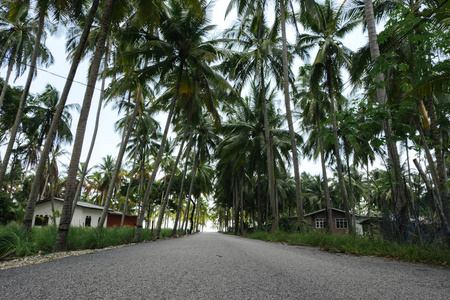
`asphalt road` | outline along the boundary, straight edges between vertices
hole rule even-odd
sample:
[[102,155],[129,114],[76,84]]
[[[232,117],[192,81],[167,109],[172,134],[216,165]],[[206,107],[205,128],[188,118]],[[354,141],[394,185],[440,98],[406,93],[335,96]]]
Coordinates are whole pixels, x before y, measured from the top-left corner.
[[215,233],[201,233],[187,237],[134,245],[33,265],[0,271],[0,299],[273,299],[450,299],[450,270],[411,263],[405,263],[384,259],[323,252],[315,248],[276,244]]

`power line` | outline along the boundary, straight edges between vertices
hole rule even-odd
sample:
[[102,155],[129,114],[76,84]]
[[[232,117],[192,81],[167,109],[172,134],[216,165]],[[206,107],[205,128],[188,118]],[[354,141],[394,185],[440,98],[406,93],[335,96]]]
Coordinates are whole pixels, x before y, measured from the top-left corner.
[[[67,81],[68,79],[67,77],[53,72],[47,70],[36,66],[35,69],[52,75],[56,77],[58,77]],[[86,87],[93,87],[86,83],[81,82],[73,79],[74,80],[71,80],[72,83],[76,83]],[[31,66],[27,63],[23,62],[19,62],[19,64],[26,66],[30,68]],[[94,89],[100,92],[101,92],[101,89],[97,88],[94,86],[93,86]]]

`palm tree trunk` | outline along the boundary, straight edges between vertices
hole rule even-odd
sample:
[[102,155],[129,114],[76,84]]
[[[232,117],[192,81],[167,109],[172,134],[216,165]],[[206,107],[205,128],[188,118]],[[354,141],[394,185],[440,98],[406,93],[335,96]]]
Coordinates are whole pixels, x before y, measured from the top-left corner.
[[[124,202],[123,214],[122,215],[120,228],[123,228],[126,214],[128,210],[128,201],[131,189],[132,181],[135,174],[136,165],[137,159],[138,149],[137,144],[136,146],[133,157],[133,162],[132,169],[130,175],[130,181],[128,185],[126,194]],[[139,136],[139,129],[138,132],[137,136]]]
[[239,198],[239,194],[237,178],[234,178],[233,183],[233,193],[234,203],[235,203],[233,211],[234,217],[234,234],[237,235],[239,231],[239,212],[240,208],[239,204],[240,204]]
[[135,243],[140,242],[141,233],[142,229],[142,224],[144,217],[145,210],[148,204],[149,198],[153,183],[156,177],[159,167],[164,149],[165,143],[167,139],[169,129],[176,102],[178,96],[184,64],[183,60],[179,67],[179,72],[174,93],[170,107],[169,113],[167,119],[163,136],[161,142],[159,151],[157,156],[152,174],[145,193],[140,213],[139,213],[134,241]]
[[257,179],[257,199],[258,219],[258,229],[261,230],[262,230],[262,194],[261,175],[261,164],[260,160],[258,160]]
[[9,60],[8,68],[7,73],[5,78],[4,83],[0,96],[0,110],[1,110],[6,93],[10,77],[11,74],[13,69],[15,56],[15,53],[13,53]]
[[[397,146],[395,142],[392,139],[393,135],[391,125],[391,119],[382,121],[383,128],[387,142],[389,162],[394,171],[393,195],[396,203],[397,211],[399,211],[399,228],[401,239],[405,241],[408,228],[409,218],[407,208],[409,201],[405,191],[406,185],[401,173],[401,169]],[[380,55],[379,46],[377,41],[377,37],[372,0],[364,0],[365,11],[369,40],[369,44],[372,61],[375,61]],[[376,90],[378,103],[383,106],[383,110],[387,102],[387,97],[385,88],[379,88]],[[374,82],[376,84],[384,81],[384,75],[380,72],[375,78]]]
[[[442,196],[441,192],[439,188],[439,180],[435,164],[434,163],[432,155],[425,138],[424,133],[421,127],[421,124],[416,116],[415,121],[422,140],[422,144],[428,163],[428,165],[431,175],[435,188],[433,191],[433,195],[435,195],[436,208],[437,212],[441,219],[441,223],[443,224],[443,228],[445,229],[445,234],[450,232],[448,225],[448,219],[446,218],[442,203]],[[447,239],[447,242],[450,242],[450,239]],[[430,186],[431,188],[431,183]]]
[[52,225],[56,225],[55,211],[54,198],[53,184],[51,166],[51,159],[49,155],[48,159],[49,171],[49,175],[48,180],[50,187],[50,193],[51,207],[52,215],[51,217],[52,221]]
[[92,4],[86,24],[81,36],[77,49],[73,58],[72,63],[61,97],[54,115],[53,120],[42,151],[41,158],[36,169],[36,175],[32,185],[24,218],[22,224],[22,228],[30,232],[33,219],[34,211],[37,198],[39,191],[41,176],[45,167],[45,159],[43,159],[50,151],[53,145],[53,141],[62,115],[63,110],[79,64],[81,60],[87,41],[92,23],[99,4],[99,0],[94,0]]
[[[240,235],[243,236],[244,234],[244,192],[244,178],[245,174],[241,174],[240,179],[239,190],[240,196],[239,194],[240,208],[240,212],[239,210],[240,216]],[[241,172],[244,173],[244,171]]]
[[[31,85],[34,75],[36,67],[37,58],[41,42],[41,38],[44,30],[44,24],[46,13],[45,8],[41,8],[39,14],[39,24],[32,56],[28,75],[27,79],[21,98],[13,126],[11,130],[10,137],[4,156],[1,166],[0,173],[0,190],[3,185],[3,182],[16,138],[17,134],[19,130],[26,101],[28,97]],[[24,219],[26,227],[22,222],[22,228],[28,231],[31,231],[32,215],[29,223]],[[48,155],[43,155],[45,162]],[[26,211],[26,216],[30,212]],[[32,212],[34,214],[34,206]]]
[[192,204],[193,204],[193,206],[192,211],[190,217],[190,223],[191,225],[190,224],[189,234],[191,234],[193,230],[193,220],[194,214],[196,210],[196,203],[194,200]]
[[347,220],[348,227],[348,231],[350,234],[354,234],[354,230],[351,216],[349,210],[348,202],[347,193],[345,186],[344,181],[342,170],[342,164],[340,154],[339,144],[339,140],[337,132],[337,125],[335,107],[334,98],[334,94],[333,77],[331,67],[331,63],[327,62],[326,70],[327,72],[327,79],[328,89],[330,101],[332,120],[333,132],[337,168],[339,184]]
[[103,102],[105,86],[108,61],[109,47],[109,41],[107,41],[107,45],[105,50],[104,67],[102,77],[102,82],[100,95],[99,100],[94,128],[93,134],[91,142],[84,166],[81,173],[81,177],[79,181],[73,203],[72,210],[72,218],[75,211],[75,208],[80,198],[83,185],[84,181],[89,165],[90,160],[95,144],[98,131],[101,110]]
[[[286,116],[288,124],[290,136],[292,152],[294,175],[295,179],[296,191],[297,215],[298,216],[299,232],[304,232],[303,202],[302,198],[300,177],[298,155],[296,142],[291,110],[290,106],[289,83],[289,69],[287,51],[286,28],[286,18],[285,5],[284,0],[280,0],[280,10],[281,20],[280,22],[282,34],[282,45],[283,73],[283,77],[284,95],[286,111]],[[272,233],[276,230],[272,227]]]
[[328,233],[331,234],[332,232],[332,212],[329,188],[325,160],[323,142],[323,138],[321,133],[322,129],[321,126],[320,117],[317,117],[318,130],[319,134],[319,144],[321,160],[323,182],[325,199],[326,207],[326,228]]
[[132,115],[126,127],[126,134],[124,139],[121,144],[121,145],[116,162],[114,172],[112,176],[110,185],[107,193],[106,200],[100,221],[98,224],[98,228],[103,227],[107,217],[108,211],[113,194],[115,187],[117,178],[119,174],[121,168],[123,157],[125,153],[126,147],[132,132],[133,132],[133,126],[139,111],[142,91],[142,87],[140,86],[137,93],[134,110]]
[[439,185],[438,187],[441,193],[442,204],[442,208],[444,211],[444,215],[446,216],[447,222],[450,222],[450,213],[448,205],[449,199],[449,188],[445,186],[447,179],[446,164],[443,153],[442,148],[443,148],[441,134],[438,127],[438,123],[433,96],[428,96],[430,97],[426,97],[426,105],[427,109],[430,119],[430,127],[434,144],[435,156],[436,158],[437,172],[439,180]]
[[436,207],[436,210],[438,214],[441,221],[441,225],[443,229],[444,239],[448,245],[449,241],[448,235],[450,232],[450,228],[448,223],[443,212],[439,197],[437,193],[437,190],[432,188],[432,186],[421,167],[417,160],[418,159],[413,159],[414,164],[415,164],[417,169],[425,184],[427,189],[433,196],[434,203]]
[[190,186],[187,198],[187,202],[185,210],[185,214],[183,224],[183,230],[185,234],[187,229],[188,224],[189,212],[190,207],[191,197],[193,190],[195,178],[198,166],[199,157],[199,153],[194,150],[194,161],[193,168],[191,171],[191,179]]
[[188,131],[189,123],[188,121],[185,125],[182,141],[171,175],[168,184],[163,202],[161,204],[155,236],[157,238],[161,237],[160,236],[162,220],[164,216],[165,209],[167,205],[173,180],[175,176],[176,171],[178,168],[178,164],[182,154]]
[[356,233],[356,227],[355,208],[355,199],[353,191],[353,186],[352,182],[350,166],[349,161],[349,156],[347,153],[346,158],[347,170],[347,174],[349,182],[349,191],[351,202],[351,206],[352,212],[351,219],[352,225]]
[[191,150],[192,142],[192,133],[189,141],[188,146],[185,152],[186,157],[183,174],[180,190],[178,199],[178,203],[176,215],[173,229],[172,233],[172,237],[177,235],[177,230],[178,224],[181,220],[180,215],[183,201],[182,198],[184,188],[184,184],[186,176],[188,164],[189,155]]
[[103,15],[101,21],[101,25],[96,46],[96,48],[90,68],[87,86],[85,94],[78,124],[70,163],[68,172],[65,198],[57,237],[54,249],[55,252],[67,250],[67,239],[72,213],[72,205],[76,190],[78,167],[82,149],[86,126],[92,99],[102,57],[104,53],[106,39],[108,35],[112,9],[114,0],[105,0],[103,7]]

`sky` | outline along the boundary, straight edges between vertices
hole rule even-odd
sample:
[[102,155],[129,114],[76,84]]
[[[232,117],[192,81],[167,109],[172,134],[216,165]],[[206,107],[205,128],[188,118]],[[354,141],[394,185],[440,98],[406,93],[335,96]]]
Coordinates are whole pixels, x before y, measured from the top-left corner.
[[[46,85],[50,84],[61,92],[64,86],[66,77],[70,66],[70,61],[66,60],[64,32],[60,32],[55,36],[48,36],[46,44],[48,48],[50,48],[55,60],[54,64],[45,70],[40,69],[37,76],[33,82],[31,88],[31,93],[35,95],[44,91]],[[90,164],[91,167],[101,162],[103,157],[111,154],[114,158],[117,154],[120,141],[120,134],[114,131],[114,124],[120,117],[115,110],[113,112],[111,105],[102,108],[99,131]],[[67,103],[77,103],[81,105],[84,95],[88,67],[89,63],[86,59],[78,69]],[[229,0],[217,0],[211,14],[211,23],[217,25],[218,33],[229,26],[236,15],[233,11],[225,21],[224,16]],[[88,122],[83,148],[83,152],[81,157],[81,161],[85,161],[90,142],[93,132],[96,112],[100,93],[99,91],[101,82],[98,81],[91,106],[91,110]],[[356,50],[367,42],[367,35],[363,34],[360,27],[343,41],[344,45],[354,50]],[[320,174],[320,165],[318,161],[314,162],[303,160],[300,167],[301,171],[305,171],[314,174]],[[72,150],[72,146],[68,145],[64,147],[68,153],[59,159],[62,164],[68,165],[70,160],[70,154]],[[73,118],[72,129],[72,133],[75,134],[77,124],[79,115],[76,111],[72,111]],[[26,80],[27,70],[24,75],[11,84],[17,86],[23,86]],[[288,39],[291,43],[295,41],[295,34],[292,28],[288,32]],[[164,128],[165,120],[165,115],[161,115],[157,117],[161,124],[161,128]],[[0,76],[4,78],[6,74],[6,69],[5,67],[0,70]],[[1,147],[0,152],[2,157],[6,147]],[[268,13],[268,18],[273,20],[274,16]],[[294,66],[294,73],[301,62],[297,62],[298,66]],[[280,92],[279,103],[284,103],[282,100]],[[283,110],[285,105],[280,105]],[[63,166],[59,169],[65,169]]]

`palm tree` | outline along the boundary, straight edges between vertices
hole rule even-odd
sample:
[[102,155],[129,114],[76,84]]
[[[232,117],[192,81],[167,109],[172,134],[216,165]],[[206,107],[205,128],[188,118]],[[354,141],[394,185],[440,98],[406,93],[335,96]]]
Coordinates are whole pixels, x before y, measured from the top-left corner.
[[[68,74],[64,88],[61,94],[61,98],[54,114],[54,119],[47,135],[47,138],[42,151],[42,156],[46,157],[50,152],[60,119],[62,115],[70,89],[72,85],[78,66],[81,60],[89,33],[91,25],[94,19],[94,16],[98,8],[99,0],[93,0],[88,16],[87,21],[76,52],[73,58],[71,67]],[[36,169],[36,175],[30,192],[25,216],[22,225],[23,230],[31,231],[32,217],[33,219],[35,205],[39,191],[40,182],[42,173],[45,167],[46,160],[41,158]],[[76,173],[75,176],[73,180],[76,180]]]
[[245,84],[250,80],[257,78],[261,91],[257,94],[262,97],[260,100],[264,113],[264,124],[266,144],[267,158],[267,164],[269,180],[269,197],[272,209],[272,225],[273,230],[277,231],[278,217],[276,214],[276,201],[273,156],[268,121],[267,111],[266,86],[265,78],[270,76],[269,71],[273,74],[278,86],[281,86],[282,50],[278,47],[280,41],[277,35],[278,23],[276,22],[270,30],[266,25],[264,12],[265,4],[257,2],[263,6],[263,7],[254,11],[249,10],[244,15],[248,13],[241,22],[235,25],[225,33],[225,41],[231,49],[236,48],[243,51],[236,53],[232,53],[222,65],[221,67],[224,72],[229,74],[230,79],[235,80],[235,85],[240,92]]
[[[387,141],[388,155],[390,163],[394,171],[394,177],[393,188],[394,196],[397,202],[397,207],[405,207],[410,200],[408,196],[405,192],[405,187],[406,185],[401,173],[399,156],[397,147],[395,143],[392,139],[393,135],[393,131],[391,127],[391,119],[383,119],[383,128]],[[379,45],[378,44],[372,0],[364,0],[364,5],[369,41],[370,52],[372,61],[375,61],[380,55]],[[385,81],[384,74],[380,72],[376,76],[373,84],[377,86],[376,93],[377,102],[384,107],[387,103],[386,89],[379,84]],[[407,230],[407,228],[403,228],[403,230]]]
[[[346,15],[344,11],[344,3],[336,8],[331,0],[326,0],[323,5],[317,3],[317,10],[313,10],[312,13],[305,12],[301,17],[302,25],[313,34],[301,34],[299,37],[299,47],[303,47],[303,49],[310,49],[319,43],[319,49],[314,61],[311,73],[311,81],[313,90],[317,90],[321,79],[325,77],[330,103],[335,149],[335,156],[339,178],[339,182],[347,219],[351,220],[348,206],[347,195],[342,172],[342,165],[340,152],[335,104],[335,90],[341,86],[339,73],[342,67],[349,67],[350,63],[351,51],[343,45],[338,39],[342,38],[348,33],[358,26],[360,21],[355,15]],[[348,221],[349,231],[353,235],[353,225]]]
[[313,151],[313,157],[316,158],[318,153],[320,154],[321,166],[322,166],[323,188],[327,220],[326,225],[328,233],[332,233],[332,216],[331,203],[326,165],[323,132],[323,124],[326,119],[326,111],[329,107],[329,102],[325,93],[317,90],[315,91],[311,90],[310,78],[312,67],[313,66],[309,65],[300,68],[299,77],[299,85],[301,85],[298,96],[300,99],[299,105],[301,109],[303,128],[310,131],[308,142],[303,145],[304,154]]
[[[101,198],[96,200],[99,202],[95,204],[99,205],[106,206],[106,199],[108,191],[111,185],[116,185],[113,179],[115,166],[116,164],[115,159],[110,155],[105,156],[107,157],[102,158],[102,162],[96,165],[95,167],[102,176],[101,181],[98,183],[100,184],[97,188],[101,193]],[[113,189],[116,187],[114,186]],[[109,210],[109,204],[108,207]]]
[[87,86],[78,124],[71,160],[68,171],[66,191],[65,199],[57,237],[55,244],[54,251],[63,251],[67,249],[67,237],[72,215],[72,206],[76,190],[76,181],[78,168],[86,126],[95,85],[101,60],[103,56],[105,48],[105,42],[108,35],[113,7],[113,0],[105,0],[103,7],[103,13],[101,21],[101,29],[98,37],[97,46],[93,58],[89,73]]
[[296,188],[297,212],[299,228],[300,232],[303,232],[304,227],[303,208],[299,167],[298,155],[294,128],[290,103],[289,80],[289,66],[287,46],[286,31],[286,17],[285,2],[284,0],[280,0],[280,20],[282,37],[283,61],[283,87],[286,113],[286,117],[288,124],[290,136],[293,165]]
[[[143,220],[153,183],[157,173],[177,100],[182,91],[180,88],[183,76],[186,76],[188,70],[195,70],[194,74],[199,77],[206,91],[210,91],[209,84],[210,80],[221,81],[220,76],[207,65],[217,58],[217,53],[211,42],[203,42],[205,36],[214,26],[207,25],[207,21],[204,14],[208,6],[202,6],[202,14],[193,12],[185,5],[176,1],[169,1],[169,7],[165,10],[161,10],[161,22],[159,30],[160,36],[155,40],[154,38],[146,45],[151,47],[144,50],[143,54],[152,58],[156,59],[157,63],[143,70],[142,76],[149,77],[160,76],[162,82],[170,82],[172,78],[177,78],[171,82],[175,82],[169,106],[169,110],[159,152],[155,162],[155,166],[144,196],[141,210],[139,214],[137,228],[135,238],[136,242],[140,241]],[[207,93],[211,96],[211,91]],[[208,97],[209,101],[212,97]]]
[[[37,24],[35,19],[30,18],[29,13],[29,3],[25,2],[17,11],[17,13],[13,13],[16,9],[17,4],[10,1],[6,1],[1,4],[2,8],[0,12],[0,62],[5,62],[8,66],[3,88],[0,95],[0,109],[1,109],[11,74],[15,66],[16,69],[16,78],[24,73],[30,57],[35,41],[34,33],[36,30]],[[46,45],[41,45],[38,58],[38,63],[46,67],[53,63],[53,58]]]
[[[10,138],[2,163],[0,171],[0,187],[2,184],[13,148],[15,141],[21,123],[24,107],[25,109],[25,104],[28,97],[29,91],[34,75],[36,67],[37,61],[41,47],[41,39],[45,38],[44,27],[44,23],[46,15],[47,9],[46,5],[42,6],[44,7],[39,7],[39,14],[38,29],[35,38],[35,43],[33,49],[33,53],[30,60],[30,66],[28,75],[19,106],[11,132]],[[13,15],[21,11],[23,5],[27,5],[28,1],[19,1],[13,8],[10,13]]]
[[[43,93],[39,94],[36,100],[36,105],[31,105],[27,106],[26,113],[30,113],[32,116],[27,123],[29,124],[27,130],[37,132],[37,147],[40,148],[47,137],[48,132],[54,117],[59,98],[59,92],[54,87],[49,84],[47,84]],[[56,136],[54,140],[54,145],[62,143],[71,143],[73,138],[70,128],[72,122],[72,118],[70,111],[74,109],[79,110],[79,104],[68,104],[64,108],[58,128]]]

